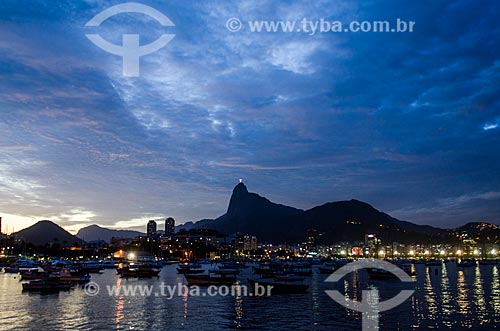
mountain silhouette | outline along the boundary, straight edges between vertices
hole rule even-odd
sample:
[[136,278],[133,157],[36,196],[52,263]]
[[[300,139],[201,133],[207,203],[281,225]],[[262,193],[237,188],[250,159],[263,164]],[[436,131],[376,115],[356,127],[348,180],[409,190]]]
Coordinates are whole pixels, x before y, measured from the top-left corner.
[[308,229],[316,229],[318,236],[318,243],[329,243],[347,241],[363,241],[365,234],[376,233],[383,243],[398,242],[428,242],[446,240],[450,231],[424,225],[419,225],[396,219],[364,202],[355,200],[331,202],[305,211],[291,207],[275,203],[255,193],[251,193],[243,183],[239,183],[233,190],[226,213],[215,220],[202,220],[195,223],[187,223],[180,227],[186,229],[212,229],[228,234],[239,233],[256,235],[261,242],[278,243],[296,243],[305,241]]
[[42,220],[31,226],[16,233],[16,236],[20,238],[26,242],[35,245],[43,245],[51,243],[56,243],[62,246],[68,246],[76,244],[82,244],[84,241],[71,234],[58,225],[52,222],[47,220]]
[[144,236],[145,234],[137,231],[125,230],[117,230],[105,228],[101,227],[97,225],[91,225],[80,229],[75,236],[86,241],[90,241],[101,240],[105,241],[109,243],[113,237],[118,239],[119,238],[123,239],[124,238],[133,238],[139,236]]
[[270,239],[281,241],[286,241],[287,237],[284,232],[280,230],[288,220],[303,214],[303,210],[274,203],[265,198],[253,193],[248,192],[247,188],[243,183],[239,183],[233,190],[226,214],[214,220],[203,220],[195,223],[192,228],[205,229],[213,229],[225,233],[249,233],[265,240]]

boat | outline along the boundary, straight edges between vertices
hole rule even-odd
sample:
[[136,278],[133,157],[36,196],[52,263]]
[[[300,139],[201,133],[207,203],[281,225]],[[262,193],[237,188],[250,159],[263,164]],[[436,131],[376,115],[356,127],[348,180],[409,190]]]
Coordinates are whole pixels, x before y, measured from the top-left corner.
[[23,291],[32,292],[56,292],[69,290],[74,286],[69,282],[53,282],[45,280],[33,280],[28,283],[22,283]]
[[462,259],[457,264],[458,267],[475,267],[476,265],[476,261],[472,259]]
[[124,266],[118,271],[121,277],[126,278],[148,278],[159,277],[161,269],[154,267],[150,265],[128,265]]
[[276,269],[266,265],[261,265],[263,266],[254,266],[252,267],[253,273],[261,276],[264,277],[273,278],[276,273],[278,269]]
[[244,263],[231,261],[228,261],[224,262],[217,266],[221,269],[240,269],[249,268],[247,267],[249,266]]
[[426,260],[425,263],[426,266],[442,266],[443,262],[442,260],[436,259],[428,259],[430,260]]
[[426,261],[421,259],[417,259],[413,261],[413,264],[417,265],[420,264],[425,264]]
[[37,270],[39,266],[40,265],[30,260],[17,260],[17,261],[10,265],[4,268],[4,272],[7,273],[18,273],[27,272],[35,270]]
[[496,265],[500,262],[497,260],[492,260],[484,259],[479,261],[479,265]]
[[53,273],[49,275],[49,278],[53,279],[57,279],[61,282],[69,282],[75,284],[84,284],[89,282],[92,276],[88,275],[73,275],[68,269],[64,269],[60,272]]
[[234,284],[237,280],[235,275],[214,275],[210,273],[203,275],[195,275],[185,274],[184,276],[189,286],[195,285],[200,286],[223,285],[230,285]]
[[45,270],[41,268],[37,268],[36,270],[32,270],[24,272],[21,273],[20,281],[21,280],[37,280],[46,278],[48,275],[48,274]]
[[309,267],[291,267],[291,268],[284,269],[286,273],[291,274],[302,276],[311,276],[312,274],[312,269]]
[[399,279],[396,275],[391,272],[384,269],[374,268],[367,268],[368,276],[369,274],[370,279],[377,280],[388,280]]
[[[376,268],[367,268],[368,276],[369,274],[370,279],[377,280],[390,280],[399,279],[396,275],[389,271],[384,269]],[[396,266],[402,270],[408,275],[410,276],[414,276],[417,274],[412,270],[412,266],[411,263],[397,263]]]
[[272,280],[258,280],[248,279],[250,286],[254,289],[254,293],[257,286],[262,286],[266,288],[266,289],[270,288],[270,295],[281,294],[302,294],[307,292],[309,288],[308,284],[297,282],[292,282]]
[[5,273],[14,273],[16,274],[20,272],[20,271],[19,267],[15,267],[9,266],[11,267],[5,267],[4,270]]
[[227,275],[236,275],[240,274],[240,270],[238,269],[232,269],[226,268],[228,269],[221,269],[220,267],[218,268],[210,269],[209,272],[214,274]]
[[101,263],[94,261],[87,261],[89,262],[85,262],[78,267],[84,272],[90,273],[94,273],[101,274],[104,269],[104,268]]
[[200,274],[205,272],[201,267],[201,265],[193,263],[187,263],[183,264],[179,264],[177,268],[176,267],[178,274]]
[[332,274],[335,270],[335,268],[333,267],[322,266],[318,267],[318,269],[320,274]]
[[301,282],[305,280],[305,277],[290,274],[288,275],[277,275],[273,278],[277,281],[286,282]]

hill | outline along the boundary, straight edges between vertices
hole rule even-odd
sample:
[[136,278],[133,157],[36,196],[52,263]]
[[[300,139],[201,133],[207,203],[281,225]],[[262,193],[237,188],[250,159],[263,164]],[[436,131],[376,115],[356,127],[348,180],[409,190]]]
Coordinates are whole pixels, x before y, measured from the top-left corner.
[[81,228],[75,236],[86,241],[102,240],[109,243],[113,237],[122,239],[129,238],[134,238],[138,236],[144,236],[145,234],[137,231],[123,230],[117,230],[104,228],[97,225],[93,225]]
[[473,239],[479,242],[492,241],[496,242],[500,242],[500,226],[483,222],[472,222],[458,228],[453,231],[453,235],[456,237],[464,236],[464,234],[467,234],[466,239]]
[[303,210],[274,203],[265,198],[253,193],[248,192],[247,188],[243,183],[239,183],[233,190],[233,191],[226,214],[214,220],[203,220],[192,225],[192,228],[201,229],[213,229],[225,233],[249,233],[257,236],[259,240],[279,242],[288,240],[286,228],[289,220],[303,214]]
[[26,243],[30,243],[34,245],[39,245],[39,246],[52,243],[57,243],[63,246],[70,246],[76,244],[80,244],[84,243],[84,241],[71,234],[58,225],[50,221],[44,220],[38,222],[31,226],[16,233],[16,236],[24,240]]
[[233,190],[226,213],[215,220],[204,220],[194,223],[187,223],[182,227],[186,229],[212,229],[225,233],[234,233],[238,232],[256,235],[260,241],[276,243],[283,242],[300,242],[305,241],[307,230],[313,228],[317,230],[319,243],[329,243],[345,241],[363,241],[366,233],[376,233],[384,243],[393,242],[434,242],[447,240],[451,231],[423,225],[419,225],[404,221],[398,220],[364,202],[355,200],[332,202],[304,211],[299,209],[274,203],[258,194],[249,192],[243,183],[239,183]]

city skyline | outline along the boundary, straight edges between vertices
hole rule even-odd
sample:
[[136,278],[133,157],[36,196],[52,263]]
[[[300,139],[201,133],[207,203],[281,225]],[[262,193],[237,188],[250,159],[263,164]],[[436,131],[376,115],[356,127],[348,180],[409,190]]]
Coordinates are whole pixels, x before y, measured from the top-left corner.
[[[330,2],[297,2],[286,4],[263,0],[258,6],[244,2],[211,3],[143,1],[172,19],[176,26],[166,28],[138,14],[117,16],[93,30],[84,25],[95,15],[110,6],[110,2],[88,0],[56,5],[26,5],[24,1],[0,3],[0,124],[0,215],[5,225],[19,230],[46,218],[72,231],[93,223],[112,228],[132,228],[164,215],[173,217],[179,224],[223,215],[232,189],[242,177],[250,190],[279,203],[305,209],[330,201],[359,199],[399,219],[450,229],[476,220],[500,224],[500,156],[496,151],[500,143],[499,84],[499,37],[496,20],[497,3],[485,0],[480,7],[474,1],[393,3],[384,7],[377,3]],[[261,19],[288,20],[395,20],[399,18],[416,22],[413,33],[254,33],[245,28],[235,32],[227,30],[226,23],[232,16],[244,21]],[[150,43],[166,30],[176,36],[164,49],[141,58],[141,77],[122,77],[122,60],[94,46],[84,34],[97,31],[114,43],[125,33],[140,33]]]

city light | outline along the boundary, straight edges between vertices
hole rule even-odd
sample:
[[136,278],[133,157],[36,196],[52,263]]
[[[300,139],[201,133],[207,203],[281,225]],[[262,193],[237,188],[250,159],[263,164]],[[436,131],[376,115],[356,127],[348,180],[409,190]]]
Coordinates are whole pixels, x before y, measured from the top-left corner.
[[442,250],[440,251],[440,255],[445,255],[446,253],[446,251]]
[[456,254],[459,255],[463,254],[462,253],[462,251],[461,250],[457,250]]
[[413,255],[411,256],[415,255],[415,251],[414,250],[410,250],[409,253],[409,255]]
[[491,252],[492,255],[496,255],[497,254],[497,250],[496,249],[492,249]]
[[473,252],[474,255],[479,255],[480,254],[479,250],[475,249]]

